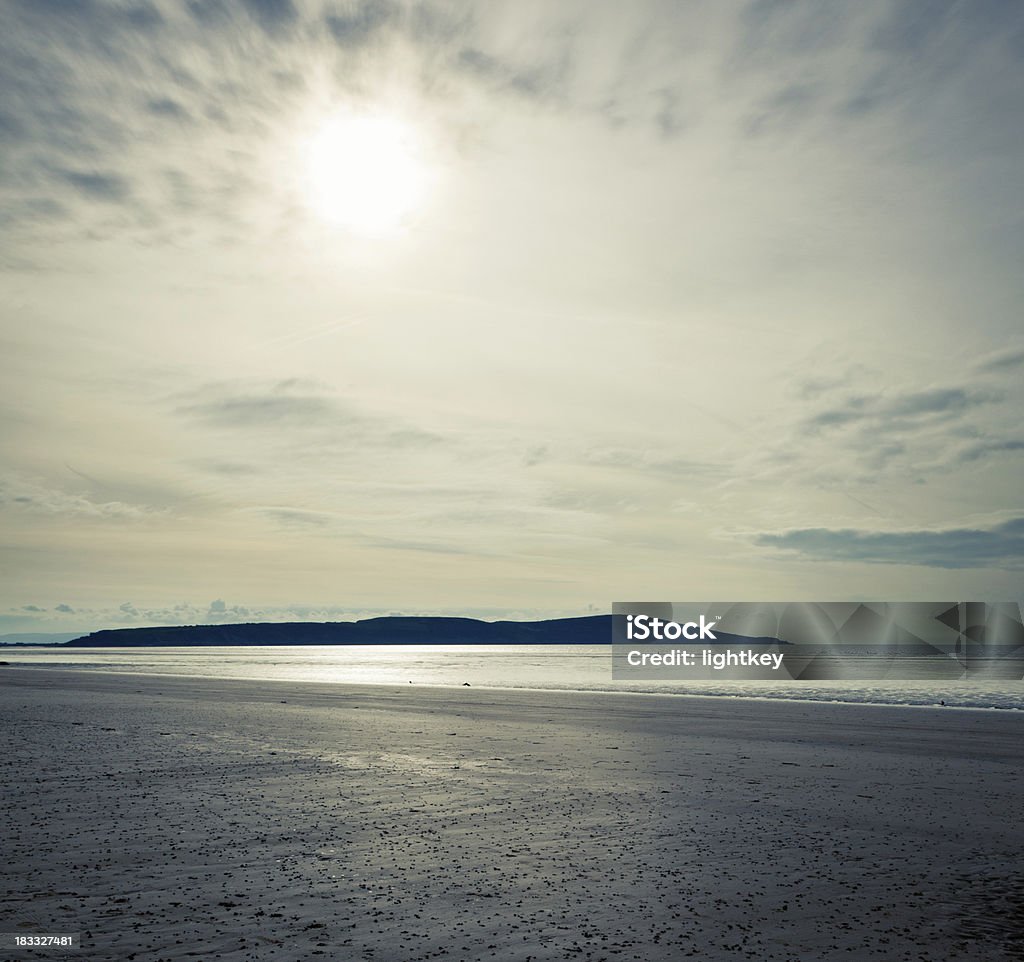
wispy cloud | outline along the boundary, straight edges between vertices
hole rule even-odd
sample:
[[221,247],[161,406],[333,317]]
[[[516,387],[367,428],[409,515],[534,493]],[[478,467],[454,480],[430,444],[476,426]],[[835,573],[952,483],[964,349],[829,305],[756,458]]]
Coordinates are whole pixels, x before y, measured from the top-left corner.
[[913,383],[900,386],[887,383],[879,370],[868,367],[827,378],[803,378],[794,389],[799,405],[793,409],[798,419],[782,442],[767,441],[766,464],[777,460],[777,467],[768,471],[792,471],[798,464],[820,481],[827,480],[876,484],[887,477],[926,480],[1019,451],[1015,414],[1022,399],[1019,387],[999,377],[1004,355],[994,367],[989,360],[963,364],[961,382],[942,386]]
[[273,506],[268,506],[257,509],[261,514],[287,527],[314,527],[323,528],[328,526],[335,520],[333,516],[323,512],[307,510],[289,507]]
[[118,174],[59,169],[54,172],[82,194],[90,198],[112,202],[120,202],[125,200],[130,193],[130,188],[126,179]]
[[291,28],[299,19],[299,14],[293,0],[242,0],[243,7],[269,32],[273,34],[278,34]]
[[0,511],[9,511],[32,515],[57,517],[68,516],[86,519],[121,521],[137,521],[166,515],[166,508],[150,505],[98,500],[86,493],[79,493],[53,487],[39,481],[17,476],[0,477]]
[[354,441],[376,448],[400,448],[434,444],[441,440],[437,434],[422,429],[405,419],[368,413],[336,396],[321,385],[290,379],[269,384],[232,382],[210,384],[172,402],[174,414],[211,429],[227,430],[252,438],[261,438],[288,446],[307,443],[298,435],[314,432],[324,443]]
[[961,462],[972,462],[981,460],[990,456],[1024,451],[1024,439],[1016,438],[1006,439],[988,439],[970,444],[960,450],[957,456]]
[[[0,408],[7,448],[0,509],[17,562],[2,589],[15,616],[191,620],[228,612],[165,600],[206,595],[210,569],[238,573],[216,592],[281,595],[282,571],[297,571],[295,597],[320,612],[338,591],[379,604],[396,586],[418,608],[447,591],[468,609],[479,599],[531,592],[548,608],[630,587],[648,594],[713,578],[736,589],[786,577],[786,567],[722,532],[763,531],[780,557],[807,558],[812,551],[886,553],[901,532],[939,559],[959,519],[1018,516],[1024,357],[1015,320],[1023,297],[1019,196],[1024,157],[1024,5],[1007,3],[744,1],[739,3],[494,0],[13,0],[0,6],[0,270],[5,271]],[[408,120],[428,182],[422,206],[394,236],[367,238],[330,221],[308,175],[310,146],[326,122],[348,111]],[[74,583],[112,585],[102,601],[69,590]],[[1016,584],[1017,562],[1008,556],[1001,585]],[[1012,532],[978,527],[990,545]],[[35,589],[54,582],[45,606]]]
[[512,93],[532,99],[556,99],[561,95],[568,66],[566,62],[549,62],[538,65],[521,65],[513,63],[473,47],[464,47],[458,54],[454,62],[456,70],[471,77],[494,91]]
[[324,397],[276,394],[228,396],[209,401],[183,405],[178,409],[180,413],[214,426],[234,428],[258,428],[279,424],[305,426],[339,422],[346,419],[340,405]]
[[401,15],[400,8],[390,3],[384,2],[375,3],[365,2],[349,8],[327,13],[324,18],[325,25],[334,41],[343,48],[361,48],[393,26]]
[[1024,365],[1024,348],[1008,348],[988,356],[977,363],[977,369],[982,372],[997,373],[1004,373],[1012,371]]
[[852,396],[845,399],[843,407],[832,407],[810,417],[806,423],[806,429],[811,432],[841,426],[868,423],[873,431],[890,432],[926,423],[957,418],[979,407],[1000,402],[1006,396],[1000,392],[980,389],[970,390],[959,387],[947,388],[935,388],[876,397]]

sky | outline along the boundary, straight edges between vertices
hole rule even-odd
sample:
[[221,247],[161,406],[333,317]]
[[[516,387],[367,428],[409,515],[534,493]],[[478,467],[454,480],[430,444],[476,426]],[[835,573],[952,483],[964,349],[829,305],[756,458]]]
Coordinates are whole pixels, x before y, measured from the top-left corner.
[[527,618],[607,612],[615,600],[1020,600],[1024,559],[1024,270],[1024,6],[1015,0],[724,0],[491,0],[474,3],[390,0],[5,0],[0,18],[0,632],[75,632],[129,625],[265,620],[343,620],[385,613]]

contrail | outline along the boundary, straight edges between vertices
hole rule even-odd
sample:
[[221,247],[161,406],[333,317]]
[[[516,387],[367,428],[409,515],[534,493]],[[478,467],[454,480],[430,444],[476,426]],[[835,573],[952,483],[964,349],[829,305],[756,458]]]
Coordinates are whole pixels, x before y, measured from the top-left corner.
[[96,486],[102,486],[102,483],[96,478],[74,468],[68,462],[64,462],[65,467],[74,474]]
[[366,314],[331,322],[312,329],[291,333],[249,345],[248,350],[253,351],[267,348],[275,345],[288,344],[296,344],[327,335],[341,329],[362,323],[369,319]]
[[843,491],[846,497],[877,515],[884,518],[890,518],[891,516],[883,512],[864,501],[851,494],[847,491]]

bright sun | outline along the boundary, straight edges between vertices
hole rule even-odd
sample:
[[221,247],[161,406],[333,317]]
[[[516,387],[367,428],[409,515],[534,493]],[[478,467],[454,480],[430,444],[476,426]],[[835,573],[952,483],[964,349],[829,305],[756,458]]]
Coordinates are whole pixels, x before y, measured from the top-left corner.
[[338,113],[324,124],[310,142],[307,169],[310,206],[321,216],[332,223],[362,234],[379,235],[392,233],[404,226],[423,200],[427,185],[427,172],[413,128],[390,116]]

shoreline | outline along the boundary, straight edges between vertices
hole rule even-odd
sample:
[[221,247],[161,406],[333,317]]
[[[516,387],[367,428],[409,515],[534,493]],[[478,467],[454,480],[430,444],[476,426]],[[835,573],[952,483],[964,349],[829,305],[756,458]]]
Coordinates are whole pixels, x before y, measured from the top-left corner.
[[[649,698],[730,700],[760,702],[780,702],[797,704],[836,705],[870,708],[919,709],[944,711],[1019,713],[1024,717],[1024,706],[988,705],[964,705],[909,702],[853,700],[791,696],[784,694],[761,695],[746,693],[680,691],[674,692],[603,688],[545,688],[525,686],[498,686],[479,684],[466,685],[454,683],[409,682],[413,688],[461,692],[466,688],[477,691],[500,692],[528,692],[578,695],[639,696]],[[131,678],[161,679],[169,678],[199,682],[237,682],[242,685],[258,683],[262,685],[323,685],[343,689],[347,688],[362,689],[366,688],[403,689],[398,682],[328,682],[303,678],[292,679],[204,675],[153,671],[121,671],[105,668],[70,668],[58,665],[8,663],[0,666],[0,672],[11,670],[22,672],[65,673],[84,676],[103,675]],[[809,685],[828,685],[826,682],[805,682]],[[800,681],[789,681],[786,685],[799,686]],[[870,688],[871,684],[864,682],[865,688]]]

